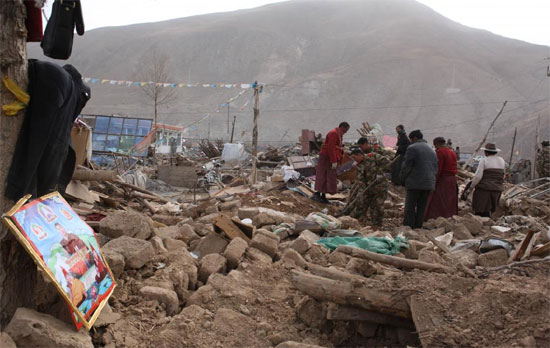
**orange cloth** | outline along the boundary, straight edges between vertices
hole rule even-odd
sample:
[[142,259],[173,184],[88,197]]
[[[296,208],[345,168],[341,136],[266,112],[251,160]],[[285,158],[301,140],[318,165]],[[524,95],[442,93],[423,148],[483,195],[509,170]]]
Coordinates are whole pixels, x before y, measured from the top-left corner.
[[76,278],[75,277],[70,285],[70,288],[72,301],[75,306],[78,306],[86,296],[86,290],[84,284],[78,279]]

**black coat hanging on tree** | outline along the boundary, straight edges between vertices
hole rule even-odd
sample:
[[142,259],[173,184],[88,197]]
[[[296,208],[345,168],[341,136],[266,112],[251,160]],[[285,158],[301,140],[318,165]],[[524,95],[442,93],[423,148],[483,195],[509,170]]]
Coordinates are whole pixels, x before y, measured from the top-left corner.
[[81,36],[84,34],[84,25],[82,13],[81,4],[79,0],[55,0],[53,4],[50,18],[47,23],[41,45],[44,55],[52,58],[66,60],[71,56],[75,25],[77,33]]

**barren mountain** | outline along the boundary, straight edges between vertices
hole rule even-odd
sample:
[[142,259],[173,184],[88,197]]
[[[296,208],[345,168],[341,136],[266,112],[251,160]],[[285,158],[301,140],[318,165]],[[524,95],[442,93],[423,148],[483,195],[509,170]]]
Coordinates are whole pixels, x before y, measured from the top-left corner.
[[[537,117],[541,118],[541,137],[548,137],[550,113],[550,79],[546,76],[549,48],[499,36],[483,30],[473,29],[447,19],[424,5],[411,0],[297,0],[246,10],[184,18],[161,22],[90,30],[82,37],[75,36],[73,55],[68,62],[76,66],[84,76],[102,79],[137,81],[139,63],[148,52],[155,50],[170,57],[170,83],[249,83],[256,80],[267,85],[261,95],[260,140],[265,142],[294,141],[302,128],[314,129],[324,133],[342,121],[348,121],[353,127],[347,138],[352,139],[358,135],[354,130],[364,121],[380,123],[387,134],[394,134],[393,127],[401,122],[409,130],[421,128],[429,140],[436,136],[451,137],[455,145],[468,146],[480,140],[505,100],[509,102],[489,138],[498,142],[498,146],[509,152],[514,126],[518,127],[518,148],[524,156],[533,149]],[[211,137],[227,137],[227,107],[215,112],[219,105],[240,92],[237,88],[183,88],[177,88],[178,100],[161,110],[160,121],[185,126],[211,113]],[[92,86],[92,98],[84,112],[89,113],[152,117],[152,106],[146,105],[138,87],[117,86],[96,83]],[[251,102],[241,112],[241,108],[251,97],[250,91],[231,104],[231,116],[237,115],[236,139],[249,140],[251,136],[252,118]],[[188,133],[192,137],[207,136],[209,121],[205,119]],[[40,46],[29,44],[29,57],[42,58]]]

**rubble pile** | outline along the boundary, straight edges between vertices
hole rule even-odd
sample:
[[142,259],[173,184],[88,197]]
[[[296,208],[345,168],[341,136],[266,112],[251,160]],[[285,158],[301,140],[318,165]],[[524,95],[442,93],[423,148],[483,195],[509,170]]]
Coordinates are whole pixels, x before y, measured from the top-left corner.
[[[285,181],[285,170],[280,168],[293,149],[270,149],[260,155],[260,161],[276,163],[275,169],[269,163],[262,169],[264,179],[253,185],[247,182],[246,170],[214,165],[215,160],[177,160],[178,166],[194,168],[200,180],[211,173],[214,179],[206,187],[174,188],[157,179],[153,170],[136,167],[136,171],[149,173],[143,186],[136,180],[129,183],[123,179],[73,182],[80,188],[70,195],[73,208],[93,228],[118,285],[90,334],[66,335],[68,324],[41,313],[21,309],[0,338],[9,347],[11,337],[17,346],[104,347],[282,347],[435,346],[493,346],[544,347],[550,339],[548,274],[550,270],[550,241],[547,207],[536,203],[492,219],[471,215],[463,205],[460,216],[430,220],[417,230],[401,226],[404,195],[403,188],[390,186],[383,228],[374,228],[366,221],[344,216],[336,217],[344,204],[350,183],[340,182],[341,193],[329,198],[333,204],[321,204],[310,199],[311,183],[303,176]],[[49,341],[60,335],[70,341]]]

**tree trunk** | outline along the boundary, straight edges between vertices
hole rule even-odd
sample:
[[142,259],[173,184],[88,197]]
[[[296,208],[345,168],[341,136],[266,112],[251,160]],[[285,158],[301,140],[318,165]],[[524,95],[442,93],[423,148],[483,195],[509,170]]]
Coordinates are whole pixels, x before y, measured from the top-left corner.
[[[37,279],[36,268],[32,260],[7,229],[3,225],[0,229],[0,328],[6,325],[17,308],[21,306],[32,307],[32,298]],[[27,72],[26,31],[25,25],[26,11],[22,0],[1,0],[0,5],[0,63],[1,75],[9,77],[19,85],[22,89],[26,90],[28,81]],[[9,169],[24,115],[24,111],[20,111],[16,116],[6,116],[2,113],[0,117],[0,155],[2,159],[0,163],[0,208],[3,214],[15,203],[4,197],[7,174]],[[0,89],[0,104],[4,105],[15,100],[12,94],[2,85]]]
[[316,299],[322,301],[328,301],[343,305],[349,305],[359,307],[368,310],[407,319],[411,318],[409,307],[406,301],[407,295],[396,292],[389,289],[385,291],[369,288],[363,284],[358,284],[354,282],[350,282],[338,281],[301,272],[292,269],[291,283],[299,290]]

